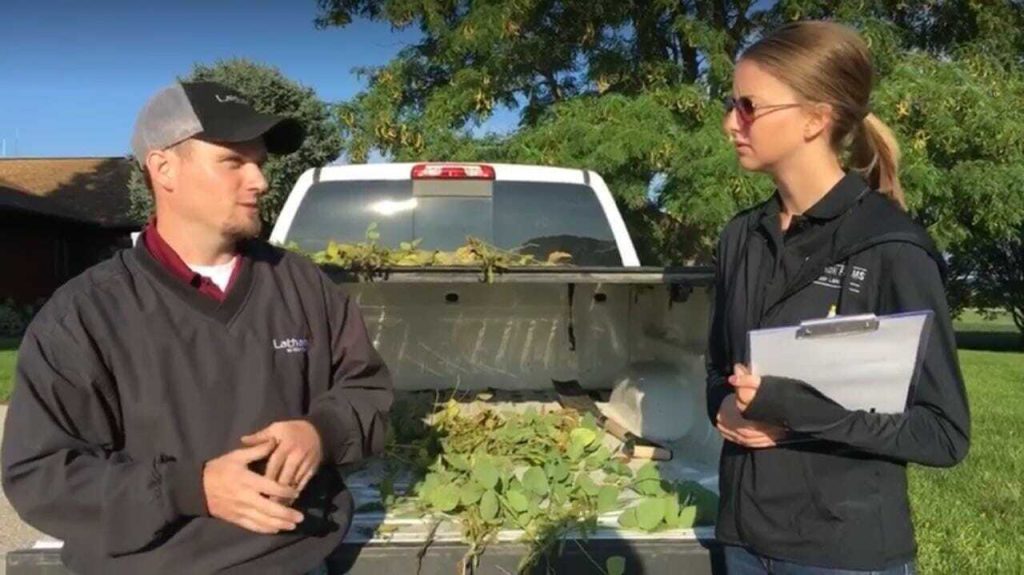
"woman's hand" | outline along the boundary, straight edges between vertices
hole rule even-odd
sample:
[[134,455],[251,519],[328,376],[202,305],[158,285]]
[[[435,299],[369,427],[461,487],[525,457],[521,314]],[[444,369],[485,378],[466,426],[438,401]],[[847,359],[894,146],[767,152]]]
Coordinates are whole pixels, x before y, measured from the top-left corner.
[[775,447],[777,442],[786,435],[787,431],[783,428],[748,420],[743,417],[738,407],[738,400],[735,395],[730,394],[723,400],[716,419],[716,427],[720,432],[724,439],[747,448],[758,449]]
[[756,396],[761,384],[761,377],[751,374],[747,367],[742,364],[735,364],[734,369],[734,374],[729,377],[728,381],[736,390],[735,395],[736,399],[735,402],[740,412],[745,412]]

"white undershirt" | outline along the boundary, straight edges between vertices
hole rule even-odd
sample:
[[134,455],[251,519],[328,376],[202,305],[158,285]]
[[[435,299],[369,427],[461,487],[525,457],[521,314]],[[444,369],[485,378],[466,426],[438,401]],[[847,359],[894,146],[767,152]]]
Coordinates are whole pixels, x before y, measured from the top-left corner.
[[224,292],[232,274],[237,258],[237,256],[226,263],[218,265],[208,266],[203,266],[187,264],[192,271],[210,279],[222,292]]

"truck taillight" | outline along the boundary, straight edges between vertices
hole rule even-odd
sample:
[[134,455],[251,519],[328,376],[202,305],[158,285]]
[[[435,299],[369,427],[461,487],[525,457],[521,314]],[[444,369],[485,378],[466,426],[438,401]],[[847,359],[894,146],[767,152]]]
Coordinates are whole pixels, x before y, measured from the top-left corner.
[[487,165],[461,165],[439,164],[418,164],[413,167],[411,174],[412,180],[433,179],[472,180],[495,180],[495,175],[494,167]]

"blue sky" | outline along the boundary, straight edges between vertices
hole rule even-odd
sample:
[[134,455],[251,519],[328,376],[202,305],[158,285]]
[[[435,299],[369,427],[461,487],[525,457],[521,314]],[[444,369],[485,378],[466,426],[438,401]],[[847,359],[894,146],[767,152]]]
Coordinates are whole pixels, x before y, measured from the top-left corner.
[[[363,88],[365,83],[352,72],[353,68],[385,64],[403,47],[413,43],[420,37],[416,29],[393,31],[388,24],[358,21],[345,28],[316,29],[312,23],[317,13],[316,0],[173,0],[166,2],[139,0],[0,0],[0,156],[114,156],[128,154],[131,130],[137,111],[152,93],[190,71],[195,63],[211,64],[222,59],[241,57],[277,67],[288,77],[314,89],[323,100],[334,102],[348,99]],[[498,108],[494,117],[477,131],[506,131],[516,125],[517,112]],[[771,0],[757,0],[757,9],[769,4]]]
[[364,86],[352,72],[355,67],[384,64],[404,46],[418,39],[416,30],[393,32],[387,24],[362,21],[343,29],[316,30],[313,23],[316,13],[316,0],[231,0],[154,2],[113,0],[78,1],[36,0],[1,0],[0,19],[0,140],[6,140],[6,156],[111,156],[127,154],[132,125],[138,109],[153,92],[191,70],[193,63],[212,63],[222,58],[243,57],[277,67],[288,77],[314,89],[323,100],[337,101],[349,98]]

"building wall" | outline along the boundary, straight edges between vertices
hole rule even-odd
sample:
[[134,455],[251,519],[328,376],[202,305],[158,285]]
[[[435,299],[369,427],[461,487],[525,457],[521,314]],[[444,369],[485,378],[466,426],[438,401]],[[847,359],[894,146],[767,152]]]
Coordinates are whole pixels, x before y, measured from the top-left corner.
[[20,303],[35,303],[50,296],[57,288],[89,267],[109,257],[120,247],[126,247],[130,241],[128,231],[112,230],[20,213],[0,213],[0,300],[11,298]]

